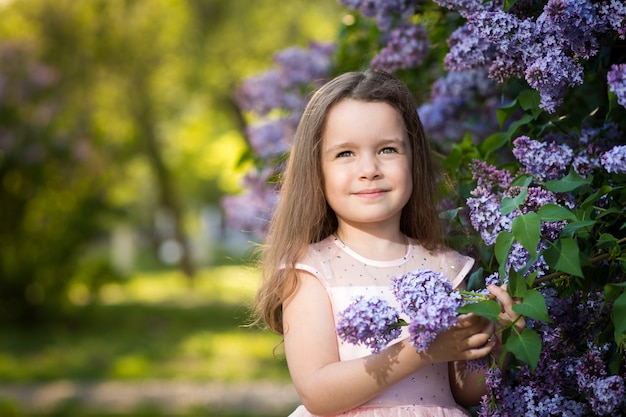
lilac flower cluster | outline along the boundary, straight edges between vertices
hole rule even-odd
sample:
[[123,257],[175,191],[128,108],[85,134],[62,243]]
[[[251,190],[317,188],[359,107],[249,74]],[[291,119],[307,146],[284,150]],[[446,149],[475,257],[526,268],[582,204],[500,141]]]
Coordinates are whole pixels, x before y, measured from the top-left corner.
[[392,73],[402,69],[417,67],[427,55],[429,47],[429,41],[426,29],[422,26],[404,23],[390,30],[388,34],[386,46],[371,60],[371,67]]
[[408,316],[410,322],[409,326],[410,344],[419,352],[425,351],[439,333],[456,323],[457,308],[461,306],[462,296],[457,292],[453,291],[450,281],[442,274],[428,270],[419,270],[392,278],[391,287],[393,294],[400,303],[402,312]]
[[375,18],[379,29],[383,31],[387,31],[394,25],[394,21],[399,20],[403,20],[413,15],[419,0],[339,0],[339,2],[354,10],[359,10],[363,16]]
[[456,71],[478,68],[488,69],[490,77],[501,83],[510,78],[524,77],[531,87],[539,91],[541,98],[541,107],[550,112],[555,112],[569,89],[583,83],[583,68],[579,59],[588,59],[599,53],[600,39],[615,38],[624,38],[625,6],[616,1],[594,2],[590,0],[548,0],[538,17],[531,13],[524,15],[522,6],[515,7],[507,12],[498,9],[498,2],[436,0],[438,3],[455,10],[468,19],[466,25],[458,29],[449,39],[450,50],[444,61],[449,70]]
[[527,318],[527,326],[535,329],[541,338],[543,348],[538,365],[533,373],[526,364],[504,376],[499,368],[488,369],[486,381],[488,394],[483,396],[479,416],[533,415],[538,416],[557,416],[566,415],[579,416],[594,415],[602,416],[626,415],[625,381],[626,369],[621,369],[617,375],[610,375],[607,368],[612,352],[595,341],[611,319],[604,301],[604,291],[592,292],[586,295],[580,291],[560,298],[554,288],[542,288],[543,293],[553,325]]
[[498,104],[498,85],[487,77],[487,72],[482,70],[468,70],[464,71],[451,72],[437,80],[431,88],[431,100],[418,108],[418,112],[425,129],[433,140],[441,145],[447,140],[453,139],[457,141],[467,132],[472,133],[477,139],[486,137],[497,130],[498,125],[495,116],[495,109]]
[[613,173],[626,173],[626,144],[621,146],[616,146],[611,149],[603,154],[600,159],[602,164],[608,172]]
[[485,162],[475,160],[472,164],[470,168],[473,174],[473,178],[477,180],[477,187],[471,192],[472,196],[467,199],[467,206],[469,210],[470,222],[474,229],[479,232],[485,244],[490,245],[494,244],[499,233],[503,231],[510,231],[512,220],[512,215],[501,213],[501,204],[504,197],[504,190],[508,189],[511,179],[511,174],[505,170],[501,170],[489,165]]
[[[456,323],[457,309],[463,304],[463,298],[459,292],[453,290],[450,281],[442,274],[426,269],[422,269],[392,278],[390,289],[402,312],[409,320],[408,328],[411,345],[419,352],[426,351],[438,334]],[[342,340],[356,345],[361,344],[368,346],[373,352],[377,352],[400,335],[399,325],[405,323],[400,317],[400,312],[381,299],[374,297],[367,299],[359,297],[340,314],[336,332]]]
[[562,145],[552,142],[541,142],[532,140],[526,136],[521,136],[513,141],[514,148],[512,153],[525,168],[526,173],[533,175],[541,180],[549,180],[561,178],[566,175],[573,158],[573,151],[568,145]]
[[404,69],[413,68],[420,65],[429,52],[430,42],[425,27],[417,25],[410,21],[420,0],[339,0],[340,3],[360,12],[363,16],[375,18],[378,27],[381,33],[380,42],[384,45],[370,63],[371,67],[392,73]]
[[386,300],[379,298],[365,298],[362,295],[353,301],[346,309],[339,314],[337,325],[337,331],[340,338],[349,343],[356,345],[364,345],[375,353],[386,347],[388,343],[399,337],[401,333],[401,329],[398,324],[400,319],[398,311],[389,304]]
[[239,231],[249,232],[260,238],[265,236],[267,225],[278,199],[278,194],[275,186],[268,184],[268,178],[273,174],[271,170],[260,171],[252,170],[245,177],[243,181],[243,186],[245,190],[242,194],[225,196],[222,200],[222,207],[225,213],[225,219],[227,223],[233,227],[237,227]]
[[311,43],[309,49],[294,47],[279,51],[274,57],[277,67],[273,69],[246,79],[235,93],[235,100],[240,108],[254,116],[253,121],[247,129],[248,138],[251,146],[259,156],[265,158],[278,156],[286,152],[290,145],[301,114],[307,104],[306,90],[312,83],[321,82],[330,75],[331,57],[334,51],[334,45]]
[[618,65],[613,65],[607,74],[607,82],[611,91],[616,94],[618,103],[626,108],[626,64],[620,64]]

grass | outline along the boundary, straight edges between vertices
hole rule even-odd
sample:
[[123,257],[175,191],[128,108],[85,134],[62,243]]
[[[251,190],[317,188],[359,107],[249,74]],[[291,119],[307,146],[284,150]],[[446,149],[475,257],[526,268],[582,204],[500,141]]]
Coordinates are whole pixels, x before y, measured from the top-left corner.
[[38,382],[63,378],[88,380],[179,379],[233,382],[240,380],[288,380],[288,375],[284,361],[273,356],[273,348],[281,342],[278,336],[245,326],[249,321],[249,307],[257,282],[257,273],[241,267],[229,266],[202,271],[198,275],[193,290],[187,287],[185,278],[177,271],[137,276],[123,284],[112,284],[102,289],[100,303],[90,309],[85,319],[71,323],[57,323],[37,330],[16,328],[3,329],[0,341],[0,380],[6,382]]
[[[192,290],[183,275],[177,272],[139,274],[124,283],[104,286],[98,296],[98,302],[88,307],[80,319],[33,329],[14,327],[0,329],[0,382],[5,383],[37,383],[62,379],[78,381],[137,381],[154,379],[204,381],[231,383],[242,381],[266,381],[287,382],[289,378],[284,359],[273,356],[274,347],[280,343],[280,336],[246,326],[250,317],[250,306],[258,281],[258,273],[254,270],[239,266],[222,266],[199,272]],[[0,399],[0,416],[25,416],[9,401]],[[82,412],[70,402],[47,415],[79,416]],[[129,416],[163,415],[148,406],[130,412]],[[205,409],[185,412],[184,416],[208,415]],[[233,414],[233,417],[251,417]]]

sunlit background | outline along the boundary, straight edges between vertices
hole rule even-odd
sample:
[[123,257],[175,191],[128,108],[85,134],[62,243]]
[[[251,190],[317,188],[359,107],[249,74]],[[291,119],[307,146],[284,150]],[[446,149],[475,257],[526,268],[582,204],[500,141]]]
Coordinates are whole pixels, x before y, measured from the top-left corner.
[[248,162],[243,117],[232,97],[241,80],[270,66],[277,49],[333,39],[345,12],[336,1],[217,0],[1,0],[0,9],[0,416],[53,415],[57,416],[102,415],[149,416],[172,415],[235,416],[285,416],[295,402],[277,336],[245,326],[249,321],[249,308],[259,277],[254,265],[256,243],[254,235],[225,227],[221,197],[237,193]]

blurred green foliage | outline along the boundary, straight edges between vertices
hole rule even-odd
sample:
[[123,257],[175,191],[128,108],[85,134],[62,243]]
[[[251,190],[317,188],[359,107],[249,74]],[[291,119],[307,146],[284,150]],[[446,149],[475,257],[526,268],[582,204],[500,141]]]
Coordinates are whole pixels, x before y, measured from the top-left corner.
[[[113,268],[110,261],[111,231],[120,224],[137,232],[144,250],[153,254],[158,244],[154,220],[160,210],[169,213],[174,221],[174,237],[184,248],[181,266],[191,277],[195,269],[186,247],[189,233],[197,227],[198,212],[207,205],[216,205],[224,193],[236,191],[243,169],[236,164],[247,147],[238,112],[231,99],[232,90],[244,77],[270,65],[274,51],[289,45],[333,38],[340,7],[334,2],[321,2],[264,0],[252,3],[242,0],[88,0],[24,0],[0,2],[0,197],[0,321],[30,323],[72,316],[84,303],[76,303],[81,293],[95,295],[103,284],[122,281],[124,273]],[[81,297],[89,303],[94,297]]]

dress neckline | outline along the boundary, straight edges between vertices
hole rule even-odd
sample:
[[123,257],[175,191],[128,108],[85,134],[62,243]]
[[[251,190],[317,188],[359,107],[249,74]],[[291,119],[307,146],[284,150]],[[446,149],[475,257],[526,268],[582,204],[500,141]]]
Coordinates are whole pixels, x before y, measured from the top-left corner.
[[405,263],[409,260],[413,251],[413,243],[412,239],[408,238],[407,249],[405,255],[399,258],[391,260],[374,260],[363,256],[353,250],[342,242],[335,234],[330,236],[336,246],[349,255],[358,261],[367,265],[378,267],[396,267]]

